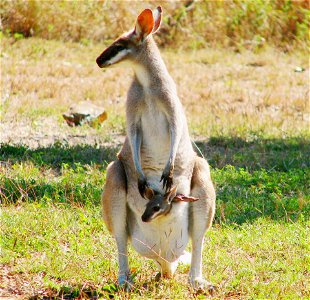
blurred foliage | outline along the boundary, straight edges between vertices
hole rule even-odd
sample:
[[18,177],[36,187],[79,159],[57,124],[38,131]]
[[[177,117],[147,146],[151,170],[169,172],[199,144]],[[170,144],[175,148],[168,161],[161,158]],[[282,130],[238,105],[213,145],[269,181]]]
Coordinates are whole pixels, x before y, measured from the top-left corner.
[[159,44],[171,47],[186,48],[202,48],[208,46],[226,46],[243,47],[255,49],[267,43],[285,50],[290,50],[294,47],[305,47],[309,41],[309,23],[310,17],[309,2],[305,0],[273,0],[269,1],[259,0],[211,1],[155,1],[137,1],[133,2],[121,1],[109,1],[105,0],[93,1],[76,0],[70,1],[61,0],[57,1],[38,1],[7,0],[0,3],[1,29],[4,33],[14,36],[21,34],[25,37],[35,36],[47,39],[58,39],[66,41],[77,41],[87,45],[90,41],[98,41],[113,40],[118,35],[132,27],[138,13],[145,8],[161,5],[164,11],[161,32],[156,38]]

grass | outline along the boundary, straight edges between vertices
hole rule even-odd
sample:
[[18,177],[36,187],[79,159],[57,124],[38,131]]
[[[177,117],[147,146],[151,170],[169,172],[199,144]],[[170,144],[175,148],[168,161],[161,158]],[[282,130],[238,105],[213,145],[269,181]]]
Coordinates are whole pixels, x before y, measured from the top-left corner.
[[[2,204],[1,227],[2,234],[1,245],[1,257],[3,282],[0,289],[28,296],[91,297],[95,296],[125,298],[129,296],[116,289],[117,269],[116,251],[114,241],[105,228],[100,215],[100,195],[105,179],[105,166],[116,149],[97,148],[86,145],[73,147],[56,145],[47,148],[31,149],[24,146],[1,145],[1,161],[8,163],[2,169],[0,180]],[[309,293],[309,245],[310,209],[309,186],[309,169],[305,163],[306,150],[292,142],[284,147],[268,141],[263,153],[280,157],[281,150],[288,154],[299,152],[295,163],[285,167],[281,160],[253,160],[250,147],[243,151],[242,163],[250,166],[247,170],[239,166],[229,155],[219,164],[211,160],[213,180],[216,184],[218,197],[215,224],[207,236],[206,246],[203,254],[205,275],[220,288],[215,298],[306,298]],[[153,281],[157,270],[152,262],[142,259],[135,251],[130,250],[131,267],[136,274],[137,285],[131,296],[136,299],[155,298],[193,298],[200,297],[187,288],[186,282],[187,266],[180,267],[174,280]],[[217,145],[213,142],[206,146],[215,155],[220,155],[223,146],[230,152],[236,153],[241,141],[221,140]]]
[[[37,146],[49,144],[49,139],[64,141],[64,136],[72,136],[81,141],[86,135],[89,142],[100,143],[98,136],[103,136],[107,139],[113,135],[113,141],[118,134],[125,135],[125,113],[124,104],[132,72],[119,68],[101,71],[95,64],[95,58],[103,51],[104,45],[85,46],[79,43],[62,43],[58,41],[47,41],[39,39],[20,40],[12,43],[10,39],[2,38],[2,72],[8,75],[1,78],[2,98],[3,141],[14,140],[29,144],[27,136],[37,136],[31,141]],[[240,53],[218,49],[209,49],[177,53],[169,51],[163,53],[164,58],[173,77],[176,81],[181,99],[185,107],[193,135],[198,138],[223,136],[227,137],[231,136],[251,141],[257,139],[295,137],[306,136],[310,112],[308,101],[308,78],[309,74],[307,52],[297,51],[290,54],[285,54],[269,47],[257,54],[246,50]],[[72,131],[63,122],[61,114],[67,111],[70,105],[88,99],[107,110],[109,118],[104,127],[85,131],[83,127]],[[20,122],[24,122],[23,129],[17,133],[6,130],[8,126],[19,126]],[[305,72],[294,72],[297,66],[304,68]],[[23,119],[19,120],[21,114]]]
[[[22,203],[17,206],[9,206],[4,209],[2,217],[3,247],[1,259],[5,267],[1,268],[3,279],[1,289],[13,287],[16,294],[31,292],[39,297],[56,295],[75,297],[82,295],[98,294],[105,298],[112,296],[119,298],[129,298],[115,288],[117,272],[116,250],[113,239],[104,228],[100,215],[100,208],[96,206],[85,206],[56,203],[36,203]],[[291,223],[271,220],[267,218],[259,218],[253,222],[240,225],[217,225],[209,232],[203,258],[203,271],[210,280],[218,285],[219,290],[215,298],[306,298],[309,292],[309,234],[309,224],[303,220]],[[186,275],[188,267],[180,267],[174,280],[164,280],[158,283],[154,281],[156,269],[152,262],[142,259],[130,248],[130,260],[132,269],[136,274],[136,287],[132,294],[133,299],[157,298],[164,299],[175,299],[194,298],[199,297],[188,289]],[[11,275],[6,277],[6,271]]]
[[[174,299],[198,299],[212,297],[208,295],[197,295],[187,285],[188,266],[180,266],[174,279],[155,282],[154,278],[157,271],[153,263],[141,257],[130,248],[130,263],[136,279],[135,290],[129,295],[116,288],[117,266],[115,243],[103,224],[100,209],[100,195],[105,182],[105,167],[113,160],[123,141],[125,130],[125,104],[126,94],[131,78],[131,72],[123,69],[99,70],[94,61],[105,45],[42,40],[38,38],[18,39],[1,37],[1,108],[0,187],[1,213],[0,296],[12,296],[36,299],[47,297],[69,298],[90,298],[143,299],[147,298]],[[203,274],[219,288],[214,299],[306,299],[310,297],[309,242],[310,213],[309,172],[309,77],[308,54],[302,50],[286,53],[268,47],[254,52],[243,49],[238,52],[225,49],[209,49],[189,51],[162,51],[169,70],[178,85],[179,94],[186,111],[193,140],[210,163],[217,192],[217,207],[214,225],[207,235],[203,256]],[[67,126],[61,116],[71,104],[88,98],[97,105],[104,106],[108,113],[108,119],[102,127],[92,128],[85,126],[73,128]],[[296,72],[296,67],[305,68],[304,72]]]
[[[221,156],[224,140],[217,144],[213,141],[204,145],[213,151],[210,157],[210,163],[213,168],[213,177],[216,184],[218,197],[216,222],[220,223],[224,222],[241,224],[265,216],[273,219],[284,220],[288,222],[297,220],[301,214],[306,216],[310,213],[308,181],[310,177],[309,168],[307,159],[309,146],[307,142],[299,144],[293,141],[287,145],[278,145],[270,140],[264,147],[255,145],[244,147],[240,151],[240,141],[227,140],[225,149],[228,154]],[[77,146],[73,147],[56,145],[46,148],[40,148],[32,150],[24,146],[12,146],[4,144],[0,149],[1,161],[6,162],[0,179],[2,183],[1,195],[4,203],[18,203],[22,201],[30,202],[35,201],[68,203],[93,204],[99,205],[101,192],[105,179],[105,168],[108,162],[114,159],[116,148],[97,148],[90,146]],[[261,154],[268,159],[261,159]],[[295,158],[288,160],[287,156]],[[218,157],[222,158],[218,161]]]

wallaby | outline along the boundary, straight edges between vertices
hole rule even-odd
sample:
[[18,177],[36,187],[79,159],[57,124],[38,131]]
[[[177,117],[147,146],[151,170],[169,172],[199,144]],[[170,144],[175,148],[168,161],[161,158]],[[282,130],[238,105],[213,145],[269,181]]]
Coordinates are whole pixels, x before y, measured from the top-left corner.
[[[127,254],[127,244],[130,239],[135,250],[143,256],[153,259],[159,263],[162,276],[172,276],[190,238],[192,242],[192,253],[189,280],[194,288],[208,288],[212,287],[202,276],[202,250],[205,232],[211,225],[214,216],[215,204],[215,192],[210,176],[209,165],[205,160],[197,156],[192,147],[184,111],[178,96],[175,84],[168,72],[152,36],[160,28],[162,9],[159,7],[153,11],[148,8],[141,12],[137,19],[134,29],[123,35],[110,45],[97,59],[98,67],[106,67],[123,62],[132,67],[135,75],[127,96],[126,109],[127,135],[117,160],[108,165],[104,191],[102,195],[103,217],[108,229],[115,237],[118,250],[119,270],[118,280],[120,285],[130,285],[130,273]],[[190,195],[200,200],[192,203],[180,201],[173,204],[168,214],[154,219],[150,222],[143,222],[141,217],[149,200],[147,195],[150,190],[157,191],[162,195],[171,189],[173,181],[177,188],[177,194]],[[164,181],[162,186],[159,181]]]
[[146,197],[149,201],[146,205],[146,208],[141,218],[143,222],[149,222],[154,219],[158,217],[167,215],[170,211],[172,207],[173,202],[192,202],[200,200],[194,197],[191,197],[180,194],[177,195],[177,186],[175,186],[164,194],[162,194],[149,188],[147,188],[145,193]]

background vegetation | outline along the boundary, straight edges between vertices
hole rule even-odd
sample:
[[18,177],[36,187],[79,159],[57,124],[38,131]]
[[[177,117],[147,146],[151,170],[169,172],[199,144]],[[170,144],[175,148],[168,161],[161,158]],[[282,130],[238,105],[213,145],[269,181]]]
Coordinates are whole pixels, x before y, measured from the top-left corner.
[[[139,11],[148,6],[162,5],[164,10],[163,26],[156,36],[169,71],[176,82],[180,98],[185,108],[193,141],[210,163],[217,192],[217,207],[214,226],[207,234],[203,257],[203,274],[219,288],[213,299],[310,299],[310,240],[310,183],[309,152],[310,147],[309,60],[308,46],[309,6],[307,1],[274,1],[131,2],[101,1],[1,1],[1,97],[0,192],[1,208],[0,296],[40,299],[46,297],[71,298],[162,299],[197,299],[212,298],[208,293],[197,294],[187,286],[188,265],[179,266],[175,279],[155,282],[156,268],[153,263],[142,258],[130,248],[130,264],[136,280],[135,288],[130,295],[117,288],[117,263],[115,243],[101,220],[100,195],[105,182],[106,167],[115,157],[122,144],[125,133],[125,101],[132,74],[130,70],[118,68],[101,70],[95,65],[95,59],[109,42],[132,27]],[[105,108],[109,119],[100,127],[68,127],[61,116],[70,105],[87,99]]]
[[309,14],[309,2],[305,0],[276,0],[266,1],[262,0],[220,1],[160,1],[156,2],[152,1],[111,1],[107,0],[95,1],[76,0],[72,1],[31,1],[13,0],[1,2],[0,9],[3,31],[12,35],[28,37],[33,36],[48,39],[59,39],[65,41],[71,41],[87,43],[91,41],[107,41],[122,33],[132,26],[136,17],[136,12],[150,5],[154,6],[160,4],[164,7],[164,17],[160,35],[157,39],[160,45],[167,47],[186,48],[203,48],[216,45],[254,48],[261,47],[265,42],[289,51],[294,46],[304,46],[308,42]]

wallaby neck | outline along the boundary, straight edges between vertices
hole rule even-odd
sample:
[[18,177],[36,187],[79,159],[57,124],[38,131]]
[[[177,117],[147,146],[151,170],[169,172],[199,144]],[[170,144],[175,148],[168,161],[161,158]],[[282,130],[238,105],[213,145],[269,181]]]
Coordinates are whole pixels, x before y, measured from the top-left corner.
[[133,67],[136,77],[138,81],[145,89],[149,89],[150,87],[154,85],[158,87],[161,85],[174,85],[173,81],[168,72],[164,62],[161,56],[158,48],[153,38],[150,36],[145,42],[136,62],[134,63]]

